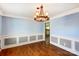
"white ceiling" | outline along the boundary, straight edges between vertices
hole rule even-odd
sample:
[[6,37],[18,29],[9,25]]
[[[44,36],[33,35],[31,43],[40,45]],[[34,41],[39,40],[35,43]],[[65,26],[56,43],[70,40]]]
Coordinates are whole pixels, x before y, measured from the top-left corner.
[[[0,3],[0,9],[4,15],[10,15],[15,16],[24,17],[33,18],[35,11],[37,6],[40,6],[40,3],[36,4],[38,3]],[[75,3],[45,3],[47,4],[42,4],[44,5],[44,9],[48,12],[49,16],[49,17],[53,17],[55,15],[62,13],[71,9],[79,7],[79,4]]]

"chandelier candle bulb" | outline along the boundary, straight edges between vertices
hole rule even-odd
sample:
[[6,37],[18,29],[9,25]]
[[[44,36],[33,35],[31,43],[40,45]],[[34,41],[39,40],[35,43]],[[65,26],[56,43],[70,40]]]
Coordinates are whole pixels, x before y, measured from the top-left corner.
[[44,14],[47,16],[48,16],[48,13]]

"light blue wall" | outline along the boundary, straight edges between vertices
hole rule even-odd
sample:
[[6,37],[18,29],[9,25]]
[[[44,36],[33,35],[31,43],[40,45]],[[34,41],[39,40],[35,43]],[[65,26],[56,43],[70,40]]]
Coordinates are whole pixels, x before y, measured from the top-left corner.
[[2,33],[2,16],[0,16],[0,36]]
[[3,18],[2,22],[3,26],[2,24],[3,29],[2,33],[3,31],[3,35],[14,35],[23,34],[27,35],[34,34],[43,33],[44,30],[43,23],[34,21],[35,20],[23,19],[17,18],[7,17],[3,16],[2,18]]
[[51,30],[51,35],[61,36],[71,38],[79,38],[79,13],[74,13],[76,14],[73,14],[62,17],[54,19],[51,20],[51,27],[50,32]]

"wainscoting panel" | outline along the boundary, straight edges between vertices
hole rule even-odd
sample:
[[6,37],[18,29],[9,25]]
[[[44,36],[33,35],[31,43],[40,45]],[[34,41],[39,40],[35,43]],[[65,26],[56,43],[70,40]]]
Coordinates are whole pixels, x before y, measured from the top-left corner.
[[28,37],[19,37],[19,43],[29,42],[28,41]]
[[5,49],[14,47],[23,45],[32,43],[42,41],[44,41],[44,37],[43,34],[35,34],[37,35],[33,34],[31,35],[25,35],[13,36],[4,36],[2,41],[0,42],[4,43],[2,45],[2,49]]
[[79,55],[79,40],[75,39],[69,38],[58,36],[53,35],[52,37],[51,35],[50,43],[56,46],[66,50],[77,55]]
[[1,39],[0,41],[0,50],[1,48]]
[[36,36],[34,35],[32,36],[30,36],[30,42],[33,41],[37,40],[36,39]]
[[79,52],[79,42],[75,42],[75,50]]
[[71,41],[66,39],[60,39],[60,45],[64,46],[68,48],[71,48]]
[[51,42],[53,42],[58,44],[58,39],[55,37],[51,37]]
[[5,38],[4,40],[4,44],[5,46],[8,45],[16,44],[16,38]]
[[38,35],[38,40],[39,40],[43,39],[43,35]]

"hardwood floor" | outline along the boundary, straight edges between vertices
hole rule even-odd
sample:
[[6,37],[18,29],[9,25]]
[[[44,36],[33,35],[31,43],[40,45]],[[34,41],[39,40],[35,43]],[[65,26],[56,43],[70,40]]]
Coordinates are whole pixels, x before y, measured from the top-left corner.
[[47,46],[45,43],[45,42],[36,42],[38,43],[34,43],[25,45],[12,48],[2,50],[0,53],[0,56],[75,56],[75,55],[69,52],[57,47],[53,45],[52,45]]

